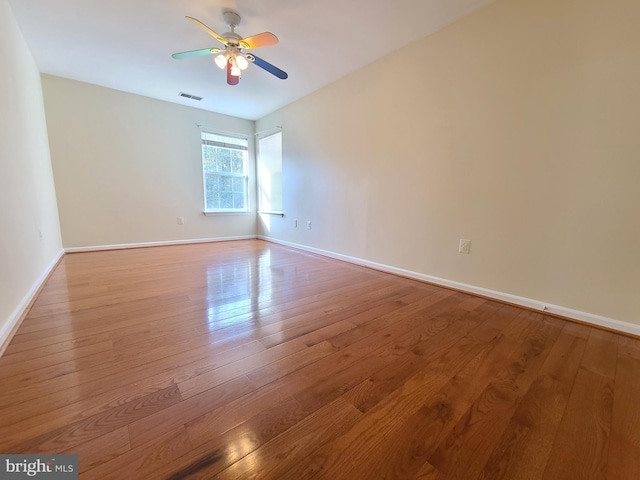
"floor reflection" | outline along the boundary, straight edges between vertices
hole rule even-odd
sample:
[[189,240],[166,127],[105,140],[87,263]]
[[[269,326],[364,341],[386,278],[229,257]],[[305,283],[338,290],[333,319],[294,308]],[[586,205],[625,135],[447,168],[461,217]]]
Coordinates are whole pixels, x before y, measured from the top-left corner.
[[206,312],[207,324],[211,330],[250,320],[258,321],[261,316],[267,313],[273,299],[273,278],[271,252],[268,248],[259,252],[257,258],[236,260],[229,263],[212,264],[207,266],[206,276],[207,290],[206,301],[208,305]]

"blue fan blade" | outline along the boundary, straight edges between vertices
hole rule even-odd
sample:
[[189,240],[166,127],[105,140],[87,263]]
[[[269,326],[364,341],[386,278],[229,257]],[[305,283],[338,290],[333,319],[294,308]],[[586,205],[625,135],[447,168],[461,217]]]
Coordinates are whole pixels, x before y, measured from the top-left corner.
[[279,78],[282,79],[287,79],[289,74],[262,59],[252,54],[251,55],[253,58],[253,63]]

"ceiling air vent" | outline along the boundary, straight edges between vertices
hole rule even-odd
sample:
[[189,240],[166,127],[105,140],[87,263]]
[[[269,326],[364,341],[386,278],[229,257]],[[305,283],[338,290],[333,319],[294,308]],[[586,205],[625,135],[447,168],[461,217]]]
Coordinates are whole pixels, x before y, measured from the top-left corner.
[[181,93],[180,91],[179,96],[186,98],[192,99],[193,100],[200,101],[204,98],[198,96],[182,92]]

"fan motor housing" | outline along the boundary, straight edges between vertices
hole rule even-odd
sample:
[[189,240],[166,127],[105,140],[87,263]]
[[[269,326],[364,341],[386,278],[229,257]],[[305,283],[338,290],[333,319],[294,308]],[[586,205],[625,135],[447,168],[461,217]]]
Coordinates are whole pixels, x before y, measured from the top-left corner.
[[228,43],[232,45],[238,45],[239,41],[243,38],[242,37],[234,32],[227,32],[221,35]]

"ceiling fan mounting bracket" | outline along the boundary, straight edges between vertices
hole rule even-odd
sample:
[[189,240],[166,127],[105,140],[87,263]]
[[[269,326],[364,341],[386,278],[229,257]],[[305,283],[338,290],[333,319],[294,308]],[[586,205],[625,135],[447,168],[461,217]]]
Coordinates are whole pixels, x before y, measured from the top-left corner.
[[232,31],[240,25],[241,21],[241,16],[236,12],[231,10],[227,10],[223,12],[223,18],[226,24],[229,25]]

